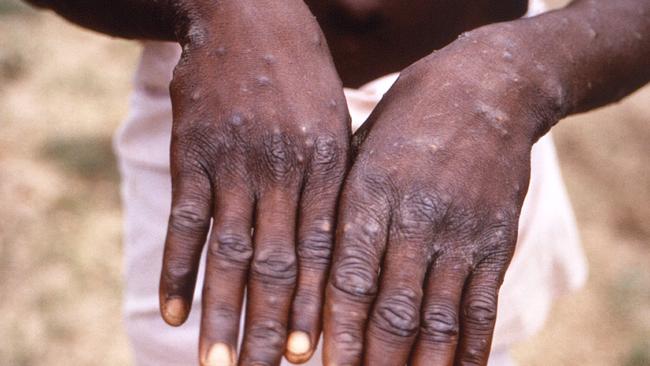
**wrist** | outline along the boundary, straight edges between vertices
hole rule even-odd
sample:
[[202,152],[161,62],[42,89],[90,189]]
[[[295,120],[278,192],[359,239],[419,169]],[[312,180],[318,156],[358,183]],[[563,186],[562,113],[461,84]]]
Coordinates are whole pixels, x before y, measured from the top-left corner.
[[487,100],[503,107],[512,118],[508,118],[509,129],[534,141],[538,139],[569,112],[569,92],[561,72],[561,63],[552,55],[547,55],[535,45],[538,36],[525,19],[511,22],[488,25],[464,34],[452,45],[464,48],[465,55],[471,55],[466,78],[475,84],[478,80],[481,90],[477,100]]

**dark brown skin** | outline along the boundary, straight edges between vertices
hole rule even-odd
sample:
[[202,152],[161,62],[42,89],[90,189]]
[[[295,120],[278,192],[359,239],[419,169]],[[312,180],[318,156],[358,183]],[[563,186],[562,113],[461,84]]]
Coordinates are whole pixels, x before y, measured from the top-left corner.
[[515,248],[519,215],[528,184],[531,146],[562,117],[613,101],[647,82],[650,77],[650,19],[650,2],[629,1],[578,1],[566,9],[540,17],[487,26],[468,33],[445,48],[418,61],[405,70],[352,141],[357,152],[353,166],[345,182],[340,204],[335,249],[324,313],[325,365],[486,365],[496,317],[498,290]]
[[340,76],[346,85],[355,87],[389,73],[401,70],[417,60],[442,47],[454,39],[462,32],[486,24],[515,19],[523,15],[527,8],[527,0],[408,0],[346,0],[332,1],[312,0],[307,2],[318,20],[326,36]]
[[[341,85],[317,24],[305,5],[288,7],[274,0],[252,4],[223,2],[215,10],[217,14],[282,14],[263,18],[254,22],[244,19],[233,24],[218,23],[206,33],[195,32],[202,41],[187,44],[170,86],[174,118],[171,149],[172,205],[160,288],[161,306],[164,318],[173,325],[181,324],[189,311],[202,247],[212,218],[212,232],[208,242],[206,277],[203,296],[200,354],[207,360],[212,345],[219,343],[236,350],[242,301],[246,287],[248,299],[244,345],[240,354],[240,364],[252,365],[258,362],[277,365],[281,357],[289,325],[289,310],[293,302],[300,312],[298,327],[320,334],[321,307],[335,220],[336,201],[348,161],[349,119]],[[182,299],[185,308],[179,314],[168,303],[174,299]],[[295,37],[296,30],[301,30],[302,37]],[[251,239],[251,227],[256,229]]]
[[[200,252],[212,218],[201,329],[201,362],[213,365],[212,345],[235,350],[244,287],[249,290],[245,340],[239,355],[239,365],[278,365],[290,331],[307,332],[311,348],[304,354],[285,353],[292,361],[307,361],[324,326],[325,365],[486,365],[496,316],[498,290],[516,244],[518,218],[528,186],[531,145],[564,116],[614,102],[650,81],[650,0],[578,0],[565,9],[530,19],[489,25],[470,32],[432,55],[464,30],[521,16],[526,4],[522,1],[432,1],[364,0],[308,1],[309,10],[301,1],[167,1],[48,1],[38,2],[87,27],[123,37],[176,40],[185,48],[171,87],[174,116],[171,157],[173,201],[160,288],[162,317],[172,325],[182,324],[189,312]],[[351,87],[408,66],[353,140],[354,161],[343,184],[350,153],[348,119],[339,78]],[[328,282],[327,276],[336,226],[336,244]],[[329,50],[309,9],[316,15],[329,44]],[[327,285],[323,324],[320,311]]]

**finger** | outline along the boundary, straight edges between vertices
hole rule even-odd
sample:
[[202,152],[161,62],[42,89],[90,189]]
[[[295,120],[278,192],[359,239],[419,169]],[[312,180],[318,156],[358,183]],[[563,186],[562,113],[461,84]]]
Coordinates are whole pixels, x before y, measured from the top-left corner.
[[344,150],[337,147],[333,139],[320,138],[315,141],[314,154],[301,197],[299,216],[297,252],[298,256],[298,278],[290,317],[289,334],[285,356],[291,363],[303,363],[309,360],[317,345],[321,329],[321,312],[324,295],[324,290],[333,244],[333,233],[335,222],[335,213],[338,195],[344,174],[346,158]]
[[493,256],[481,262],[474,270],[468,280],[463,296],[461,310],[461,335],[459,344],[456,354],[456,365],[487,365],[496,318],[498,293],[502,280],[504,271],[507,266],[508,256],[503,256]]
[[172,177],[172,206],[168,226],[160,281],[159,296],[161,315],[168,324],[178,326],[185,322],[190,311],[201,253],[209,227],[211,216],[211,185],[207,176],[201,173],[187,174],[177,174]]
[[214,222],[207,252],[206,271],[203,291],[201,329],[199,348],[202,365],[211,366],[230,366],[235,364],[241,310],[249,263],[253,253],[251,235],[254,204],[253,194],[240,189],[220,190],[216,196]]
[[420,318],[420,309],[423,292],[422,288],[429,261],[428,243],[423,243],[423,238],[404,235],[394,223],[390,230],[390,240],[382,268],[379,294],[376,300],[369,320],[365,338],[364,365],[390,366],[406,364],[412,345],[417,334]]
[[470,269],[469,264],[462,259],[447,257],[443,255],[435,260],[431,268],[426,281],[424,299],[421,312],[422,319],[420,323],[420,330],[411,357],[411,365],[416,366],[438,365],[443,366],[453,365],[455,352],[458,343],[459,325],[459,311],[464,285]]
[[386,242],[388,221],[387,206],[381,194],[371,196],[375,190],[362,188],[343,194],[337,230],[337,237],[331,274],[327,286],[324,314],[324,357],[325,365],[360,365],[362,356],[363,337],[369,309],[376,295],[378,284],[378,273]]
[[279,365],[285,346],[288,318],[296,277],[295,231],[297,204],[297,197],[282,188],[262,193],[258,203],[254,241],[255,251],[249,277],[247,311],[244,341],[239,365]]

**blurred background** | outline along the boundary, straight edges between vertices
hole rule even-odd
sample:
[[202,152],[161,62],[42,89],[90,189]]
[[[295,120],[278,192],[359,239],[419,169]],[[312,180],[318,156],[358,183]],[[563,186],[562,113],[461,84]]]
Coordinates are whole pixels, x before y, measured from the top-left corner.
[[[48,365],[130,365],[128,347],[121,323],[121,218],[117,172],[111,149],[111,135],[127,111],[130,83],[138,56],[139,44],[98,35],[71,25],[51,13],[36,12],[16,0],[0,0],[0,223],[0,365],[15,366]],[[612,365],[635,366],[650,365],[650,86],[619,104],[564,121],[554,130],[563,170],[590,263],[590,278],[585,288],[556,302],[546,329],[514,350],[521,365]]]

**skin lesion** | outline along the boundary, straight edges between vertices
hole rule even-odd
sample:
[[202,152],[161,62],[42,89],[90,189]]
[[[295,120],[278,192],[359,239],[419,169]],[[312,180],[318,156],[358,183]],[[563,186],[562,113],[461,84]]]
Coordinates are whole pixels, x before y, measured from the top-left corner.
[[282,182],[286,180],[294,170],[296,166],[297,158],[293,141],[287,134],[277,131],[270,134],[263,138],[263,158],[266,170],[274,181]]
[[313,163],[318,167],[327,172],[331,171],[336,163],[340,161],[340,155],[346,151],[338,145],[341,143],[334,137],[325,135],[321,135],[316,138],[314,146]]

